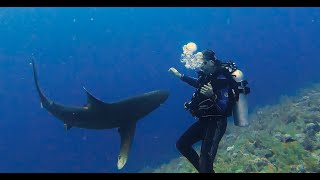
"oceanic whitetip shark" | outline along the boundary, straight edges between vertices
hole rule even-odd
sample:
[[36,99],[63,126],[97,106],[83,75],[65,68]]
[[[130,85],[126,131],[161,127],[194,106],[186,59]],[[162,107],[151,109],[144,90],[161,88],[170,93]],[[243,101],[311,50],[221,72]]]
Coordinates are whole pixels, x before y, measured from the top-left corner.
[[128,98],[116,102],[108,103],[104,102],[96,98],[85,89],[87,96],[87,104],[83,106],[73,107],[59,104],[47,98],[42,92],[39,86],[38,81],[37,71],[34,60],[32,59],[33,72],[36,89],[40,98],[42,108],[43,106],[50,114],[59,119],[64,123],[66,129],[68,130],[73,127],[88,129],[97,129],[101,130],[106,129],[112,129],[117,128],[120,135],[121,140],[117,166],[119,170],[126,164],[134,136],[137,121],[141,119],[156,109],[168,99],[169,92],[165,90],[159,90]]

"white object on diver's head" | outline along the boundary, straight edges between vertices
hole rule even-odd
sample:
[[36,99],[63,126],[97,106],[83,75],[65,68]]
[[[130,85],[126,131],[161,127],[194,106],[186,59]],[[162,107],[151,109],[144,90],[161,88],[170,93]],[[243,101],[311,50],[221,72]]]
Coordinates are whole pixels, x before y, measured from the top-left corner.
[[195,58],[199,61],[203,61],[203,53],[201,52],[199,52],[195,54]]
[[189,42],[186,46],[187,50],[188,50],[193,53],[194,52],[197,50],[197,45],[195,43],[191,42]]
[[183,54],[181,54],[181,60],[180,58],[181,63],[185,63],[185,67],[189,69],[194,69],[192,70],[198,69],[202,66],[203,60],[202,61],[203,55],[201,52],[194,54],[197,49],[197,45],[193,42],[189,42],[189,43],[183,46]]

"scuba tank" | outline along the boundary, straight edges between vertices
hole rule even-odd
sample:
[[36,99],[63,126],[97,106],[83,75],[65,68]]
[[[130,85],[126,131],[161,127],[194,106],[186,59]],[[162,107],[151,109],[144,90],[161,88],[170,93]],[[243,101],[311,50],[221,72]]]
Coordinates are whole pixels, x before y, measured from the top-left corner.
[[237,126],[244,127],[249,125],[248,112],[247,94],[251,93],[250,92],[250,88],[245,86],[249,83],[245,80],[243,73],[236,66],[234,62],[230,61],[226,63],[222,63],[222,66],[226,68],[230,72],[233,77],[233,79],[237,82],[238,86],[239,94],[239,100],[235,102],[234,107],[233,105],[232,113],[234,120],[234,124]]

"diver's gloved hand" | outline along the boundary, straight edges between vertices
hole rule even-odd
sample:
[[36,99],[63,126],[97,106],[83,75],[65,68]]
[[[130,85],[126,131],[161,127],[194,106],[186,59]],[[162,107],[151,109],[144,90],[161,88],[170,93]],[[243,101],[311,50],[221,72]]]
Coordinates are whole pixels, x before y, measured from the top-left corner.
[[182,74],[178,72],[175,68],[171,67],[168,71],[172,73],[176,76],[180,78],[181,78]]
[[210,83],[210,81],[207,85],[205,84],[202,88],[201,86],[200,93],[206,96],[207,97],[212,97],[214,94],[212,87],[212,85]]

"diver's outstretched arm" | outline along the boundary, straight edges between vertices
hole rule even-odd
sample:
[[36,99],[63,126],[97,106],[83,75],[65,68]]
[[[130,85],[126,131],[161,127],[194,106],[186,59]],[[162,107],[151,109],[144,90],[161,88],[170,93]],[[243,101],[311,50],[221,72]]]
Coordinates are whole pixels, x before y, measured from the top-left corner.
[[168,71],[172,73],[174,75],[178,77],[183,81],[192,86],[196,88],[198,88],[198,86],[197,79],[192,77],[186,76],[178,72],[175,68],[171,67]]

